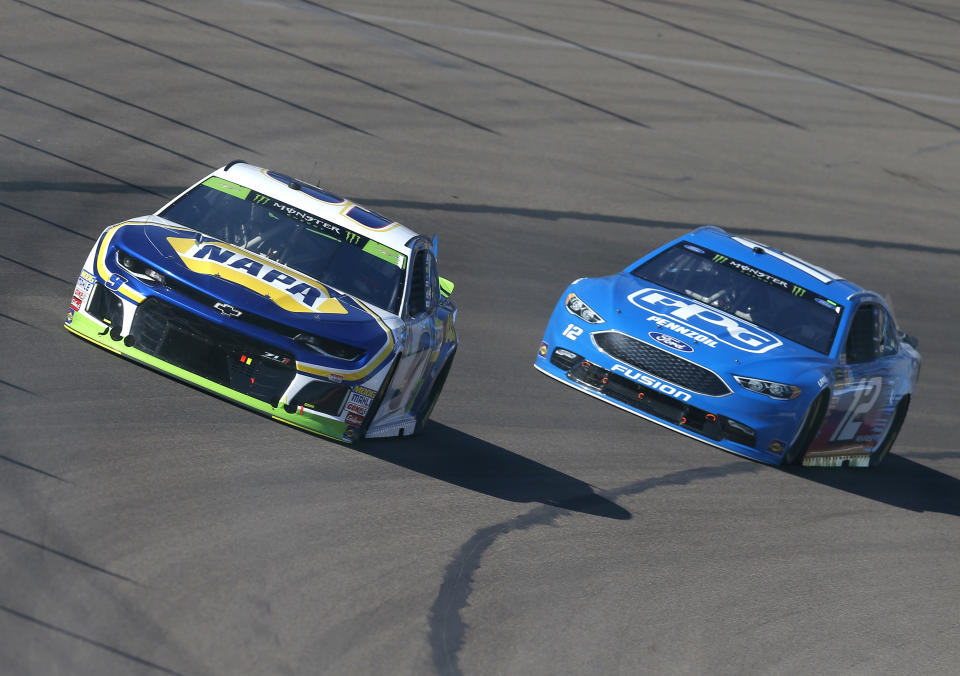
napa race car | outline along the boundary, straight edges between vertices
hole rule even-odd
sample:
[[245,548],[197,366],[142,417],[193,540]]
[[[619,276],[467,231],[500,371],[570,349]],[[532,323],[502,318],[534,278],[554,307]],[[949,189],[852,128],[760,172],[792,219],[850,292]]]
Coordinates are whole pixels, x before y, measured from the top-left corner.
[[808,466],[872,466],[883,461],[903,424],[922,362],[914,338],[900,331],[885,300],[821,268],[773,248],[708,225],[663,246],[612,276],[574,281],[562,295],[550,318],[534,366],[554,379],[629,412],[732,453],[773,465],[801,463]]
[[84,262],[64,325],[68,330],[106,349],[295,427],[349,443],[364,437],[403,436],[421,432],[442,389],[457,350],[456,307],[449,297],[454,285],[437,275],[437,243],[390,219],[328,191],[270,170],[235,161],[206,177],[154,213],[107,227]]

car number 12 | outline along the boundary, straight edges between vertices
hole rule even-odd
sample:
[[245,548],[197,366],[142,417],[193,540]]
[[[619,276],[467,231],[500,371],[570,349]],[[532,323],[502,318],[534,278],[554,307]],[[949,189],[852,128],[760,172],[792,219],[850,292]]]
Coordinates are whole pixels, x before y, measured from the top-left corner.
[[882,388],[882,379],[878,377],[863,379],[858,382],[853,390],[853,399],[844,416],[831,437],[831,441],[846,441],[854,438],[864,422],[864,418],[872,409],[880,396]]
[[562,331],[562,335],[574,341],[583,333],[583,329],[571,323]]

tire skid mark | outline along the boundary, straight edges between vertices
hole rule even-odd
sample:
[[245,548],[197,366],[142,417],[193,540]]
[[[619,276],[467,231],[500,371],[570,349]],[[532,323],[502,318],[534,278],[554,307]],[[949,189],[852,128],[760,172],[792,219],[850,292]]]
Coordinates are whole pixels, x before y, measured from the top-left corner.
[[4,318],[10,321],[35,329],[39,329],[35,326],[27,322],[7,314],[0,311],[0,317]]
[[26,264],[4,255],[0,253],[0,259],[4,260],[54,280],[61,282],[70,286],[74,286],[75,282],[69,281],[58,276],[46,272],[30,265]]
[[163,114],[144,106],[139,105],[97,89],[83,84],[63,76],[27,63],[4,54],[0,54],[0,58],[49,77],[69,84],[102,97],[119,104],[124,105],[175,125],[188,130],[222,142],[233,147],[260,155],[257,151],[248,147]]
[[643,128],[650,128],[647,124],[589,102],[585,100],[492,65],[414,37],[350,13],[329,7],[313,0],[301,0],[302,2],[345,18],[374,28],[403,39],[490,71],[532,87],[555,95],[603,114]]
[[0,201],[0,205],[10,210],[37,220],[80,237],[84,238],[90,241],[95,241],[95,238],[80,232],[41,217],[18,208],[4,202]]
[[72,483],[56,475],[23,462],[12,458],[4,454],[0,454],[0,460],[1,460],[47,477],[52,478],[58,481],[66,483]]
[[900,0],[887,0],[889,3],[907,8],[921,13],[925,13],[948,21],[960,24],[960,19],[956,18],[925,8]]
[[208,169],[213,169],[214,167],[197,159],[133,134],[124,131],[62,107],[16,90],[0,85],[1,90],[55,110],[83,121],[123,136],[145,145],[152,147]]
[[77,557],[47,546],[43,544],[15,534],[0,527],[0,535],[31,546],[77,564],[118,579],[138,585],[140,584],[127,577],[111,571],[103,567],[92,564]]
[[255,39],[243,34],[173,9],[163,6],[152,0],[138,0],[143,3],[161,10],[174,14],[199,24],[225,33],[246,41],[259,47],[279,53],[335,75],[340,76],[384,94],[395,97],[480,130],[490,133],[499,133],[478,123],[387,88],[383,86],[284,49]]
[[960,70],[930,58],[881,42],[811,18],[807,17],[755,0],[742,0],[748,4],[760,7],[796,20],[810,24],[865,43],[901,56],[914,59],[941,69],[960,74]]
[[744,102],[732,98],[718,92],[713,91],[659,71],[636,63],[624,57],[577,42],[482,8],[467,3],[460,0],[448,0],[452,3],[495,18],[588,52],[592,53],[628,66],[643,72],[706,95],[726,102],[740,108],[745,109],[782,124],[801,129],[805,129],[802,125],[768,112]]
[[64,628],[42,620],[4,605],[0,605],[0,611],[22,620],[101,649],[146,667],[175,676],[184,676],[183,674],[135,655],[131,653]]
[[612,6],[662,24],[683,32],[691,34],[740,52],[750,55],[803,74],[842,89],[862,95],[875,101],[880,102],[956,131],[960,131],[960,125],[948,121],[871,92],[866,89],[829,77],[749,48],[700,31],[621,4],[612,0],[596,0],[604,4]]
[[376,136],[360,128],[302,105],[226,76],[172,56],[163,52],[122,37],[72,18],[22,0],[13,1],[67,22],[113,39],[123,44],[139,49],[168,60],[187,68],[210,76],[244,90],[255,93],[298,110],[316,116],[343,128],[369,136]]
[[[459,664],[459,654],[464,644],[467,627],[461,611],[468,606],[474,583],[474,575],[480,568],[483,556],[499,537],[517,531],[527,530],[534,527],[553,525],[557,518],[571,514],[566,502],[553,505],[542,505],[511,519],[477,530],[459,549],[447,566],[438,594],[431,607],[428,619],[428,638],[434,667],[442,676],[459,676],[463,673]],[[736,462],[721,466],[685,470],[638,481],[613,491],[598,491],[590,497],[598,496],[616,503],[616,498],[634,496],[659,487],[684,485],[696,482],[755,472],[762,468],[758,463]]]
[[132,188],[158,196],[165,199],[169,199],[168,196],[146,187],[132,183],[80,163],[34,145],[9,136],[0,132],[0,137],[29,149],[55,158],[80,168],[97,174]]

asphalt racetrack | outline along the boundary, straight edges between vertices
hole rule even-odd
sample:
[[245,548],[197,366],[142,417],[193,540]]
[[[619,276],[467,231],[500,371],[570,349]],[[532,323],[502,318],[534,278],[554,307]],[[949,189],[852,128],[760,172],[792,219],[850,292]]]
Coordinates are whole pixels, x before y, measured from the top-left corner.
[[[960,450],[957,439],[960,254],[960,7],[950,0],[746,1],[508,0],[0,0],[0,673],[5,675],[472,674],[957,674],[960,662]],[[439,238],[440,273],[456,282],[461,349],[431,423],[420,438],[340,445],[288,428],[97,349],[61,328],[81,262],[104,226],[156,209],[206,172],[237,157],[315,182]],[[796,254],[891,297],[902,328],[919,337],[924,364],[906,425],[886,464],[877,470],[780,470],[724,453],[582,395],[534,371],[532,364],[548,315],[569,280],[616,272],[652,248],[702,224],[715,224]]]

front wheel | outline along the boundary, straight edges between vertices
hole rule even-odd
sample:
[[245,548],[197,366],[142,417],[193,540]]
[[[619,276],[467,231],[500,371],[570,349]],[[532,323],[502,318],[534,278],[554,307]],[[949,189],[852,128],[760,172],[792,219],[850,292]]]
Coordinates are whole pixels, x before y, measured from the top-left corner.
[[829,391],[825,390],[817,397],[807,410],[798,432],[793,442],[784,454],[782,464],[787,465],[799,464],[819,429],[825,413],[829,399]]
[[906,416],[909,405],[909,395],[902,398],[898,404],[893,418],[881,442],[870,456],[869,467],[875,467],[879,465],[883,462],[896,439],[898,435]]

